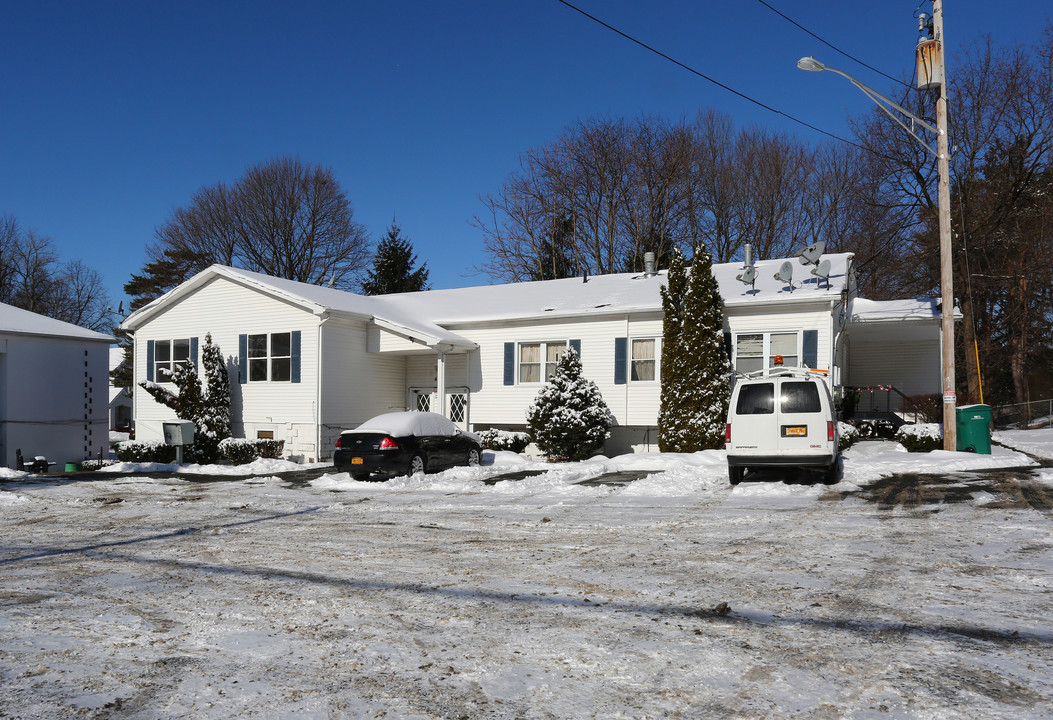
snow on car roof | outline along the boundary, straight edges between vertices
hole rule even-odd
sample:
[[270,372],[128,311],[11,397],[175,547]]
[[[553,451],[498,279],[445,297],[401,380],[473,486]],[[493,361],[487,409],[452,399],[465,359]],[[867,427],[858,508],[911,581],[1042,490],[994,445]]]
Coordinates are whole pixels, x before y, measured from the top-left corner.
[[377,416],[367,421],[354,430],[345,432],[360,432],[383,433],[397,437],[435,435],[452,435],[456,433],[456,426],[448,419],[436,413],[414,411],[389,413]]

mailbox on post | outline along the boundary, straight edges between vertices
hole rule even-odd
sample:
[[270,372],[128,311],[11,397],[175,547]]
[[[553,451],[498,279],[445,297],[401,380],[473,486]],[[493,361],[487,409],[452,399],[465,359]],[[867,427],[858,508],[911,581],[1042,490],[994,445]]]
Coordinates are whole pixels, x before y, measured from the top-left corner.
[[163,422],[163,435],[165,444],[176,446],[176,463],[181,465],[183,462],[183,445],[192,445],[194,441],[195,425],[192,421],[187,420]]

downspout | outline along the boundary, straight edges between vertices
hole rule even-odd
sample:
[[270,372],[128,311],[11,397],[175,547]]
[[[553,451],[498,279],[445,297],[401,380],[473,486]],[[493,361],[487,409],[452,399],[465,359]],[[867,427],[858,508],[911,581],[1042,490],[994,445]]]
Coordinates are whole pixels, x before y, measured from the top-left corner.
[[316,462],[321,462],[323,450],[322,441],[322,409],[323,365],[322,344],[323,327],[331,318],[327,311],[321,314],[316,333],[316,389],[315,412],[316,440]]

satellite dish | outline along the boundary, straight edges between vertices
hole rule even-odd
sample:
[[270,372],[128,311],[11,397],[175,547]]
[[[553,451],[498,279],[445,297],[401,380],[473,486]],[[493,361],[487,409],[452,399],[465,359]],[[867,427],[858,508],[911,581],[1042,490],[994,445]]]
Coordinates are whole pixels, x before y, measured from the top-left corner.
[[817,285],[820,279],[826,279],[826,285],[828,289],[830,287],[829,278],[831,268],[829,259],[824,259],[816,266],[811,269],[811,274],[817,277]]
[[793,266],[788,260],[782,263],[778,273],[774,274],[774,278],[789,285],[791,293],[793,290],[792,278],[793,272]]
[[798,256],[801,264],[808,265],[814,265],[818,264],[820,256],[825,252],[825,241],[819,241],[799,252]]
[[740,274],[736,276],[737,279],[745,284],[753,286],[757,276],[757,271],[755,267],[751,265],[747,265]]

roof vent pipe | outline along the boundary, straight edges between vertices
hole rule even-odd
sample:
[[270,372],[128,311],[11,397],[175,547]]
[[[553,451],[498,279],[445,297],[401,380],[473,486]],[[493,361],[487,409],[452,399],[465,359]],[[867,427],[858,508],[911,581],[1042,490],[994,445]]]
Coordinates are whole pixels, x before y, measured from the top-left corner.
[[754,266],[753,252],[753,248],[751,244],[747,243],[744,247],[744,264],[747,266]]
[[655,267],[655,254],[652,252],[646,252],[644,255],[644,272],[645,276],[652,276],[656,274]]

